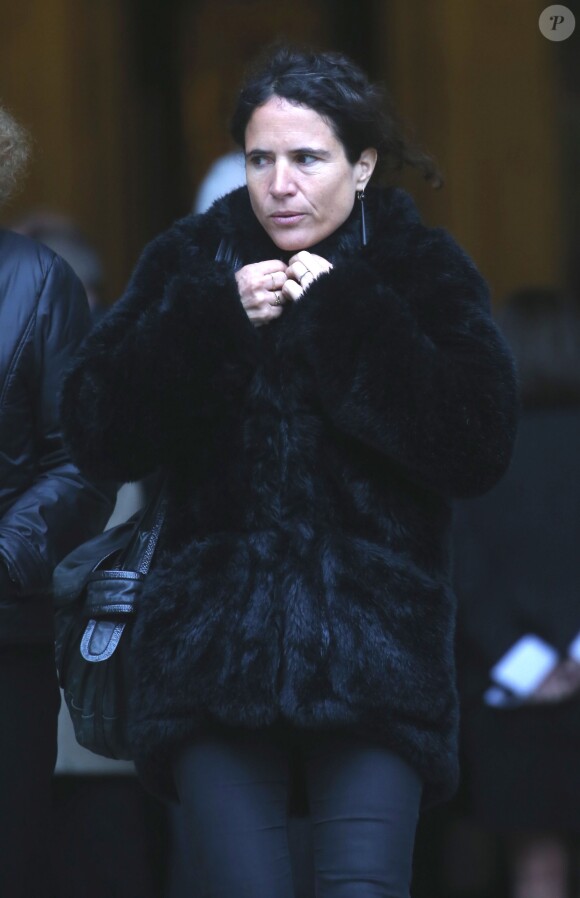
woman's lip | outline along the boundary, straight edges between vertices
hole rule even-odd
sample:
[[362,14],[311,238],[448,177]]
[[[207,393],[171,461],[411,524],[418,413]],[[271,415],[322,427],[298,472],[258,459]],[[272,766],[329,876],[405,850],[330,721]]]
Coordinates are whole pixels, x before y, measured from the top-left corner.
[[287,213],[274,213],[269,216],[274,223],[281,225],[290,225],[295,224],[305,217],[305,213],[293,212]]

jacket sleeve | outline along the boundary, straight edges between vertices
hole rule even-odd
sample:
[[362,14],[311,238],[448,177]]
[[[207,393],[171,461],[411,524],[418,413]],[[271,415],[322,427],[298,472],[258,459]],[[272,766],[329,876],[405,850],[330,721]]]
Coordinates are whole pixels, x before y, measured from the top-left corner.
[[63,446],[58,413],[58,390],[63,371],[90,326],[89,310],[82,285],[64,261],[55,255],[43,282],[34,314],[31,351],[30,392],[31,413],[35,418],[36,474],[32,483],[11,505],[0,520],[0,556],[19,594],[39,593],[48,588],[55,565],[78,544],[103,529],[113,506],[114,486],[93,484],[83,477],[72,463]]
[[365,255],[338,264],[332,271],[315,281],[303,302],[311,302],[311,327],[306,350],[313,366],[322,405],[337,428],[389,457],[410,479],[449,497],[474,495],[488,490],[507,468],[515,434],[517,415],[515,373],[511,355],[491,318],[487,287],[472,263],[445,231],[421,227],[420,234],[391,271],[382,272],[372,258]]
[[227,265],[205,257],[193,244],[184,248],[182,235],[173,230],[154,240],[145,251],[122,298],[86,340],[64,384],[62,399],[63,420],[68,444],[80,467],[93,475],[136,481],[195,444],[196,436],[209,420],[240,400],[255,364],[256,336],[239,298],[235,277]]

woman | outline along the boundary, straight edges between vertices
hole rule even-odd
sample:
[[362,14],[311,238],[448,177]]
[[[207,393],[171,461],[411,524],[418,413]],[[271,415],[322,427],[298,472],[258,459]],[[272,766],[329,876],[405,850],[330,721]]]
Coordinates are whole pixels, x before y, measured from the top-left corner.
[[219,200],[206,214],[181,221],[147,247],[123,299],[85,345],[64,389],[64,414],[71,447],[85,469],[124,479],[137,479],[160,465],[170,471],[168,519],[146,588],[135,638],[131,731],[138,767],[150,784],[167,792],[174,784],[191,826],[192,857],[202,895],[292,896],[284,815],[290,747],[302,755],[314,833],[319,895],[408,895],[412,846],[419,804],[446,797],[456,784],[456,702],[452,654],[454,603],[449,583],[448,529],[451,497],[486,491],[508,464],[516,423],[512,361],[490,318],[486,286],[472,264],[445,232],[424,227],[409,197],[399,189],[373,190],[361,200],[380,154],[389,166],[409,162],[434,177],[429,161],[405,144],[391,116],[380,112],[380,94],[351,62],[338,54],[277,49],[250,75],[239,96],[231,130],[245,152],[248,185]]

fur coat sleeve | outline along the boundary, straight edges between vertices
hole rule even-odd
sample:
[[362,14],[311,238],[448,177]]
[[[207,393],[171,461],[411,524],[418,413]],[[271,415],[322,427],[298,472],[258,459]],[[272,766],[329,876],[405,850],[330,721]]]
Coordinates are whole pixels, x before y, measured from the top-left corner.
[[195,245],[194,233],[185,238],[180,222],[146,247],[123,297],[86,340],[63,385],[61,404],[66,437],[73,455],[86,472],[123,481],[137,480],[161,465],[168,464],[181,447],[195,445],[195,434],[202,422],[215,418],[242,396],[254,366],[255,334],[239,299],[235,278],[229,267]]
[[391,242],[388,253],[379,253],[370,246],[361,254],[337,263],[332,271],[313,283],[303,301],[310,304],[307,353],[314,369],[319,395],[326,413],[337,428],[387,456],[413,480],[450,498],[485,493],[505,471],[510,457],[516,423],[516,392],[512,356],[491,318],[487,286],[473,264],[445,231],[418,226],[403,231],[400,239]]

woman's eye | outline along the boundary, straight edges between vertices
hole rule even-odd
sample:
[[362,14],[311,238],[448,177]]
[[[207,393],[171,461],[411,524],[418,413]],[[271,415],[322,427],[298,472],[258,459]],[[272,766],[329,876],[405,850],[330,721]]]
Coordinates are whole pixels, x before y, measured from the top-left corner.
[[249,158],[249,164],[256,168],[260,168],[265,166],[268,161],[268,157],[263,155],[254,155]]

